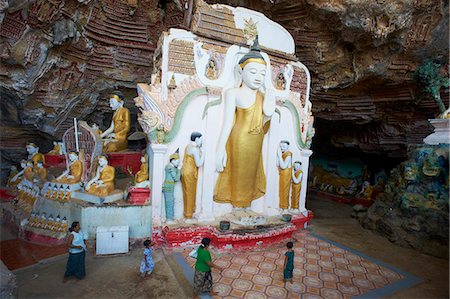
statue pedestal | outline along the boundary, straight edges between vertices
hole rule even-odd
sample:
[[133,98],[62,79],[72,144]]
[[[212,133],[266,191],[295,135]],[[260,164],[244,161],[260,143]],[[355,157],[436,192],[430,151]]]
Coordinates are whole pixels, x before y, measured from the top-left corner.
[[120,190],[116,189],[110,194],[104,197],[101,197],[84,192],[73,192],[71,197],[75,199],[77,199],[88,202],[96,204],[99,204],[110,203],[115,201],[122,200],[124,196],[124,193]]
[[153,226],[157,226],[161,224],[165,217],[163,213],[163,201],[162,188],[165,175],[164,172],[165,165],[167,162],[164,157],[168,149],[168,146],[164,144],[152,144],[148,146],[149,168],[152,172],[150,175],[152,193],[151,194],[152,209],[153,219]]
[[150,199],[151,191],[149,188],[138,188],[134,187],[129,189],[129,197],[128,201],[130,204],[137,205],[142,205],[147,204]]
[[450,144],[450,119],[429,119],[429,121],[434,128],[434,133],[430,134],[430,135],[423,139],[423,143],[431,145],[446,144]]
[[44,155],[45,159],[45,166],[46,168],[51,167],[60,167],[64,168],[65,166],[65,155],[50,155],[46,154]]

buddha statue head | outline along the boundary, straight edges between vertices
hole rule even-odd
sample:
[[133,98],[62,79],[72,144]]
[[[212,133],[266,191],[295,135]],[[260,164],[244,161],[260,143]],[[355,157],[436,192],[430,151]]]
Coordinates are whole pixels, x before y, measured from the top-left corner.
[[74,161],[78,160],[78,154],[75,152],[73,151],[69,153],[69,160],[72,162],[76,162]]
[[120,108],[123,107],[124,102],[124,98],[123,94],[119,91],[113,91],[109,96],[109,100],[110,106],[113,111],[115,111]]
[[26,167],[30,167],[33,168],[34,166],[32,161],[28,161],[26,165]]
[[33,143],[29,143],[26,147],[26,149],[29,155],[33,155],[39,151],[39,148]]
[[290,144],[289,141],[285,140],[282,140],[280,143],[280,148],[282,153],[286,152],[288,149]]
[[22,169],[25,169],[27,165],[27,161],[25,160],[21,160],[20,165]]
[[140,162],[143,164],[147,163],[147,155],[145,154],[141,156]]
[[302,163],[299,161],[295,161],[294,164],[294,170],[297,171],[301,169]]
[[201,146],[203,142],[203,137],[201,133],[199,132],[192,132],[190,137],[191,141],[195,143],[196,146]]
[[239,66],[238,70],[242,78],[243,84],[252,89],[258,89],[263,86],[266,73],[266,66],[267,64],[260,52],[258,37],[256,37],[252,46],[251,47],[249,52],[242,57],[239,61]]
[[39,162],[38,160],[37,166],[40,170],[41,169],[44,167],[44,162],[40,160]]
[[99,166],[103,168],[104,167],[108,165],[108,160],[106,156],[107,155],[101,155],[99,158]]

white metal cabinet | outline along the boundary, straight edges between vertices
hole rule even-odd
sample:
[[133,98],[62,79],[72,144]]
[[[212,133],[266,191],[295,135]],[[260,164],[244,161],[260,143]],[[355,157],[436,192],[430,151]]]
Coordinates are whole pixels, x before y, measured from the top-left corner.
[[96,232],[96,254],[100,255],[109,254],[127,253],[129,250],[129,226],[109,226],[111,227],[103,226],[98,226]]

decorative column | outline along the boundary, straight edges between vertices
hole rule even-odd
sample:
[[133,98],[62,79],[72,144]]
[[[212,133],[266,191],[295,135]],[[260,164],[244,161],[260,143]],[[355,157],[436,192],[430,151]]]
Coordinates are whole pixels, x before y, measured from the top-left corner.
[[157,226],[161,225],[166,216],[163,213],[163,200],[162,189],[164,178],[165,158],[168,146],[164,144],[150,144],[147,148],[149,160],[149,170],[151,170],[151,175],[150,179],[151,187],[151,199],[153,219],[153,226]]
[[307,185],[308,181],[309,165],[310,156],[314,153],[310,150],[306,149],[300,151],[302,167],[303,174],[301,186],[300,198],[299,209],[301,213],[305,216],[307,216],[308,212],[306,208],[306,201]]

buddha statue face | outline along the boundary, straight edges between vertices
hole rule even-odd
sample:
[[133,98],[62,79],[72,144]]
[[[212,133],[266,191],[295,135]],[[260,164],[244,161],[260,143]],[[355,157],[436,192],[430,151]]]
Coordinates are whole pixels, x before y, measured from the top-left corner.
[[250,88],[254,90],[260,88],[264,83],[264,81],[266,73],[266,65],[256,62],[251,62],[247,64],[246,64],[243,70],[242,71],[242,75],[243,83]]
[[102,167],[106,166],[107,164],[108,166],[108,162],[106,158],[102,156],[102,157],[99,158],[99,165]]
[[31,155],[37,153],[38,150],[36,146],[32,144],[28,144],[26,147],[26,149],[28,153],[29,154]]
[[27,163],[25,160],[22,160],[20,164],[22,169],[24,169],[26,167]]
[[27,162],[27,167],[29,167],[33,168],[33,163],[31,162]]
[[180,163],[179,159],[172,159],[170,163],[175,167],[178,167]]
[[111,98],[109,99],[110,103],[110,106],[113,111],[114,111],[121,107],[121,105],[119,101],[115,98]]
[[76,153],[72,152],[69,154],[69,160],[72,162],[76,161],[77,159],[78,161],[78,157]]
[[39,169],[43,168],[43,163],[42,162],[38,162],[37,166],[39,167],[37,168],[41,168]]
[[203,136],[199,136],[201,137],[197,137],[194,142],[196,142],[194,143],[198,146],[201,146],[203,142]]
[[145,163],[146,161],[145,156],[142,156],[140,160],[142,162],[140,163]]
[[297,162],[294,163],[294,170],[297,171],[300,169],[301,169],[301,163],[297,161]]

